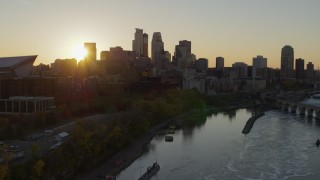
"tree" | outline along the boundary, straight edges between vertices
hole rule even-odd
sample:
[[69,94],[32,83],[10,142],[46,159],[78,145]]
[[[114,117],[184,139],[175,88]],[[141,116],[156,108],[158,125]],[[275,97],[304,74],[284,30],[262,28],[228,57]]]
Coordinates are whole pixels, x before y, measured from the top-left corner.
[[35,143],[33,143],[31,147],[31,153],[33,156],[37,156],[39,152],[39,145]]
[[43,169],[45,165],[45,162],[41,160],[37,160],[33,167],[33,171],[36,176],[37,177],[41,177],[43,173]]
[[6,179],[4,178],[7,176],[8,170],[8,165],[6,164],[0,164],[0,180]]

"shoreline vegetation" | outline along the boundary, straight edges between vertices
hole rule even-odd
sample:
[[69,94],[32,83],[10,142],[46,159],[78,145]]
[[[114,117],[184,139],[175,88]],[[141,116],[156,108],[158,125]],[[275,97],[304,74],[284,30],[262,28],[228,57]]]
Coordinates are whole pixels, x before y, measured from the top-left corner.
[[257,97],[252,97],[252,94],[246,93],[237,93],[221,94],[209,97],[201,95],[195,91],[170,90],[161,94],[160,96],[152,94],[131,98],[126,102],[127,112],[114,113],[112,120],[108,119],[100,119],[93,121],[75,120],[74,129],[69,138],[65,141],[61,147],[41,157],[35,155],[29,163],[6,167],[0,167],[0,175],[4,173],[3,179],[73,179],[77,178],[82,179],[97,179],[99,176],[114,175],[118,174],[146,151],[147,144],[150,142],[157,132],[173,123],[179,126],[196,126],[205,122],[207,115],[215,113],[231,111],[240,108],[251,108],[256,106],[256,101]]

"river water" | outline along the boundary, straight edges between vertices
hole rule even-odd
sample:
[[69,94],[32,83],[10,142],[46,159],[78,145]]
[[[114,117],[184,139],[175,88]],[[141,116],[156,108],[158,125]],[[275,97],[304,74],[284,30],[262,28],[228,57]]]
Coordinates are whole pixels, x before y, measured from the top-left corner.
[[117,179],[124,180],[137,180],[153,162],[158,161],[161,167],[157,174],[150,179],[154,180],[217,180],[222,179],[233,180],[244,179],[248,180],[269,179],[320,179],[320,148],[315,147],[315,142],[320,136],[320,124],[314,119],[274,110],[266,112],[264,116],[258,119],[255,123],[250,133],[246,136],[241,133],[246,122],[252,115],[251,110],[240,109],[228,114],[224,113],[220,113],[209,116],[203,124],[193,128],[177,130],[173,136],[174,142],[164,142],[164,135],[158,135],[153,138],[149,145],[149,150],[134,162],[126,169],[120,173]]

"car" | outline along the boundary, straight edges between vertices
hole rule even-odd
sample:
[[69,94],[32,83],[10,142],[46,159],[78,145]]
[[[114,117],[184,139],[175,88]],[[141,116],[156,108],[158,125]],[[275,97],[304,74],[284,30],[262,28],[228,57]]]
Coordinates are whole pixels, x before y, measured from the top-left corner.
[[50,134],[54,133],[54,131],[52,130],[46,130],[43,132]]
[[59,147],[62,143],[63,142],[57,142],[57,143],[51,146],[50,149],[55,149]]

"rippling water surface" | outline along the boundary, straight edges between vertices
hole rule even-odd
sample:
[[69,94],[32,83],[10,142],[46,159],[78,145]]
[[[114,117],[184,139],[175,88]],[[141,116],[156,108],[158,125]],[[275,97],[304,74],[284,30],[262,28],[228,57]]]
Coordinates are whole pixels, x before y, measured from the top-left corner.
[[296,115],[284,113],[279,111],[269,111],[265,113],[266,115],[257,120],[249,135],[244,136],[241,132],[246,122],[252,115],[249,110],[242,109],[226,114],[220,113],[216,115],[209,116],[204,124],[193,128],[178,130],[173,134],[174,142],[165,142],[163,135],[154,137],[149,146],[149,151],[144,154],[120,174],[117,178],[121,180],[135,180],[146,171],[147,167],[157,160],[161,167],[157,174],[151,180],[197,180],[226,179],[231,180],[244,179],[248,180],[263,179],[320,179],[320,150],[315,145],[316,139],[320,138],[320,127],[317,121]]

